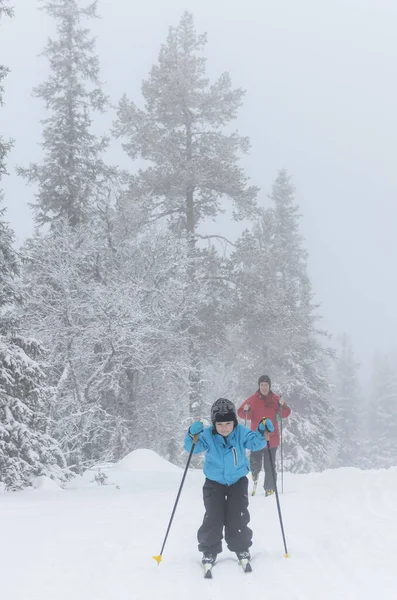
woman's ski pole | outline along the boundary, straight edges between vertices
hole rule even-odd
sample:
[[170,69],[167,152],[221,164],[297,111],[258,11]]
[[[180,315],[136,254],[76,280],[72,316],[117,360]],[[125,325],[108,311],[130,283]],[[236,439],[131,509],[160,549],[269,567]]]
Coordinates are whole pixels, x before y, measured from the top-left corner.
[[[284,493],[283,478],[283,405],[280,404],[280,447],[281,467],[281,491],[282,495]],[[281,399],[281,394],[280,397]]]

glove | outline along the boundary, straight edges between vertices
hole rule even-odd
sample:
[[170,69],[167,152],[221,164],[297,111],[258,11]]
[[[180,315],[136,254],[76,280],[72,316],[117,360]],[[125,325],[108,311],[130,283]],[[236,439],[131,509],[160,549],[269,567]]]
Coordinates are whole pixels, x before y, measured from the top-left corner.
[[197,420],[190,426],[189,431],[190,435],[194,436],[195,435],[199,434],[203,431],[204,427],[203,426],[203,422],[199,420]]
[[250,409],[250,405],[248,404],[244,406],[244,412],[248,412]]
[[274,430],[274,426],[271,420],[267,418],[263,418],[260,422],[258,426],[258,431],[262,434],[265,432],[273,432]]

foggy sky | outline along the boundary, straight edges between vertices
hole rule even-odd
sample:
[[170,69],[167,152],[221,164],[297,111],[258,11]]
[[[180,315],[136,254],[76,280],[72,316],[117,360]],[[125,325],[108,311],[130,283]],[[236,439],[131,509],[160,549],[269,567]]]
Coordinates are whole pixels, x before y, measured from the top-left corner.
[[[293,177],[302,214],[302,227],[310,257],[309,268],[324,324],[334,336],[345,331],[352,337],[358,359],[362,360],[367,373],[375,352],[394,350],[397,330],[395,258],[397,254],[396,220],[397,173],[396,166],[397,127],[397,2],[393,0],[202,0],[147,0],[143,3],[129,0],[99,0],[100,21],[93,23],[106,91],[115,105],[123,92],[139,103],[141,82],[157,58],[161,43],[165,41],[169,25],[177,25],[183,10],[193,11],[198,32],[208,32],[208,73],[212,80],[225,70],[229,71],[234,85],[246,88],[247,94],[236,125],[240,133],[251,137],[252,151],[243,164],[253,183],[262,188],[260,199],[263,204],[279,168],[286,168]],[[0,130],[4,137],[13,137],[17,141],[8,159],[9,177],[2,180],[8,219],[20,242],[32,232],[32,215],[26,203],[33,200],[34,191],[15,175],[15,165],[25,166],[41,157],[40,140],[42,128],[38,120],[44,116],[42,101],[31,97],[31,88],[45,80],[48,74],[47,60],[39,55],[53,29],[51,21],[36,8],[41,4],[32,0],[14,0],[15,18],[3,20],[0,26],[0,62],[10,67],[12,71],[5,81],[5,106],[0,111]],[[111,161],[126,167],[132,166],[117,144],[112,144]],[[223,220],[216,230],[224,235],[238,235],[238,227]],[[108,130],[115,113],[98,120],[98,131]]]

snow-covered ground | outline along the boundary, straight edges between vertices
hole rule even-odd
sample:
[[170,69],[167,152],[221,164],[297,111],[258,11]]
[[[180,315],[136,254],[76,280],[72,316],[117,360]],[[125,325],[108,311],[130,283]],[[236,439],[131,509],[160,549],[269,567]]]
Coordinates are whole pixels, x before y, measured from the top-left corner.
[[189,471],[160,567],[151,557],[159,553],[183,471],[147,450],[133,452],[116,466],[104,468],[108,476],[108,486],[99,486],[93,482],[93,472],[74,480],[66,490],[59,490],[40,481],[36,490],[0,494],[0,594],[4,600],[170,600],[240,600],[244,598],[259,598],[265,600],[394,600],[397,596],[397,469],[366,472],[348,468],[302,476],[284,475],[284,494],[280,496],[290,558],[285,558],[278,518],[275,496],[266,498],[261,493],[250,499],[251,525],[254,531],[252,574],[244,574],[238,565],[235,556],[225,549],[213,570],[214,580],[203,580],[195,534],[203,515],[201,492],[203,477],[200,471]]

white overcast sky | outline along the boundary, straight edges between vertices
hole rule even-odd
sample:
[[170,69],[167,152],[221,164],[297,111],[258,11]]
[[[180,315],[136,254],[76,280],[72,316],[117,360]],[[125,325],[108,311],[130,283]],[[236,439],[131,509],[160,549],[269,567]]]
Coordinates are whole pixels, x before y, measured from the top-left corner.
[[[160,46],[166,38],[169,25],[177,25],[183,10],[193,11],[197,29],[208,33],[208,73],[212,79],[225,70],[230,72],[234,84],[248,90],[236,127],[251,138],[252,152],[243,162],[248,174],[261,189],[263,203],[279,168],[287,168],[293,177],[303,217],[302,225],[310,257],[310,272],[326,327],[335,335],[345,331],[351,335],[358,357],[368,371],[374,352],[394,351],[396,334],[397,178],[396,156],[397,142],[397,0],[147,0],[140,2],[129,0],[100,0],[98,6],[102,19],[93,25],[105,89],[115,104],[124,92],[136,101],[140,102],[140,84],[157,58]],[[15,176],[15,167],[40,159],[40,119],[44,115],[41,101],[31,97],[31,89],[48,76],[47,60],[39,56],[53,27],[46,15],[37,10],[41,3],[34,0],[14,0],[15,18],[4,19],[0,28],[0,63],[8,65],[12,72],[5,81],[5,107],[0,110],[0,130],[4,137],[12,136],[17,141],[8,161],[10,176],[3,179],[2,186],[6,194],[7,217],[20,242],[32,232],[32,218],[27,203],[33,199],[33,191]],[[111,159],[128,166],[128,159],[114,146]],[[238,229],[224,220],[219,226],[224,234],[234,235]],[[107,128],[115,115],[111,114],[96,126]]]

